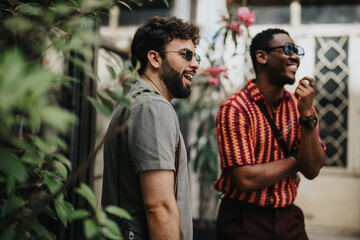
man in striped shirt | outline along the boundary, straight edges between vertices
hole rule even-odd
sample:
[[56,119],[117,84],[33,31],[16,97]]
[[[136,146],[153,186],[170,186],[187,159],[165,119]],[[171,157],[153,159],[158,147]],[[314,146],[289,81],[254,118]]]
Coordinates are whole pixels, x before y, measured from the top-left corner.
[[[304,54],[304,49],[296,45],[287,32],[281,29],[268,29],[254,36],[250,48],[250,53],[257,78],[248,80],[245,87],[231,95],[220,107],[217,117],[216,135],[218,140],[221,159],[221,175],[218,180],[214,182],[215,189],[223,193],[224,197],[221,202],[217,219],[217,239],[227,240],[234,239],[308,239],[304,226],[304,218],[301,209],[293,204],[297,193],[297,171],[301,172],[306,178],[311,179],[316,177],[325,162],[325,146],[321,143],[318,130],[318,121],[313,102],[315,91],[315,80],[307,76],[300,80],[294,94],[287,92],[283,85],[295,83],[295,75]],[[274,130],[271,126],[269,121],[273,121],[280,132],[285,143],[285,148],[274,135]],[[261,109],[260,103],[268,114],[272,120],[268,120]]]

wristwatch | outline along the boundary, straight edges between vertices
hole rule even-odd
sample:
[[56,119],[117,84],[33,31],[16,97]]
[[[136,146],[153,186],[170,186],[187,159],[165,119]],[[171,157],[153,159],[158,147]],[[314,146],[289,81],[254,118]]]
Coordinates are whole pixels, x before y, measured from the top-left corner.
[[307,116],[306,120],[303,120],[300,116],[299,121],[299,123],[300,125],[310,129],[312,129],[316,127],[318,122],[318,118],[314,115],[312,115],[308,117]]

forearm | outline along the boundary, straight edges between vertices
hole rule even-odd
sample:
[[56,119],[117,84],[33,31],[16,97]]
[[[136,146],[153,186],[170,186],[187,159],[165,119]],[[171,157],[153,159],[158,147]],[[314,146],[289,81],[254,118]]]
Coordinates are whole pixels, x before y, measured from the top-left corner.
[[173,207],[169,206],[161,206],[152,208],[148,208],[146,212],[149,232],[150,240],[163,240],[172,239],[176,240],[180,239],[180,218],[178,209],[176,203]]
[[296,160],[291,157],[281,159],[273,162],[260,164],[256,164],[251,166],[243,166],[231,169],[230,172],[230,176],[232,181],[238,189],[238,190],[243,192],[260,190],[273,185],[278,182],[287,177],[295,171],[296,165]]
[[142,189],[143,201],[146,213],[150,239],[155,240],[180,239],[180,217],[174,191],[174,172],[166,170],[156,170],[152,171],[146,171],[139,174],[140,181]]
[[311,179],[315,178],[319,173],[321,169],[325,163],[325,153],[319,140],[318,133],[316,128],[312,129],[307,129],[309,128],[302,127],[301,132],[301,137],[300,144],[297,156],[297,168],[306,178]]

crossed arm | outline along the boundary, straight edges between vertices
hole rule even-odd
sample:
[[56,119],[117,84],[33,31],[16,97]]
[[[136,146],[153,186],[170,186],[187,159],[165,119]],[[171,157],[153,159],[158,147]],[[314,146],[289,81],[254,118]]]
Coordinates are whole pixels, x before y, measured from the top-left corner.
[[229,169],[230,176],[238,190],[245,192],[250,191],[255,191],[260,190],[275,184],[293,173],[296,169],[303,173],[306,178],[311,179],[315,178],[319,173],[321,168],[324,164],[325,160],[325,154],[319,141],[318,134],[316,129],[310,129],[302,128],[300,145],[296,160],[292,157],[284,158],[274,162],[252,165],[247,165]]
[[174,172],[169,170],[154,170],[141,172],[139,174],[143,198],[149,230],[150,239],[155,240],[167,240],[169,239],[180,240],[180,217],[178,208],[175,197],[174,188]]
[[[263,189],[270,186],[292,174],[295,169],[299,170],[306,178],[311,179],[315,178],[319,173],[325,162],[325,153],[319,139],[317,128],[309,129],[305,127],[301,127],[301,137],[300,144],[296,160],[292,157],[284,158],[274,162],[252,165],[247,165],[229,169],[229,173],[233,183],[241,191],[254,191]],[[315,91],[306,81],[314,84],[314,79],[306,77],[301,80],[295,92],[295,96],[299,99],[298,108],[301,117],[305,119],[314,113],[312,104]]]

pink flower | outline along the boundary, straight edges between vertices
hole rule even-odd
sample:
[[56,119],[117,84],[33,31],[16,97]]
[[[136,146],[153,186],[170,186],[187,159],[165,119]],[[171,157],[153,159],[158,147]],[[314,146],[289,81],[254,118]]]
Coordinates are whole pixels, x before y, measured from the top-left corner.
[[208,83],[213,86],[216,87],[220,84],[220,80],[217,78],[211,77],[208,79]]
[[237,11],[237,14],[238,20],[245,23],[248,15],[250,13],[250,9],[249,11],[248,7],[239,7]]
[[239,21],[243,22],[248,27],[254,24],[255,22],[255,12],[250,11],[248,8],[249,7],[239,7],[237,11],[237,16]]
[[223,65],[219,65],[221,66],[211,66],[208,71],[209,71],[210,74],[214,76],[222,72],[225,72],[227,70],[225,66]]
[[246,26],[248,27],[254,24],[255,22],[256,17],[255,16],[255,12],[250,12],[247,17],[245,23]]
[[241,35],[243,32],[244,31],[239,28],[239,23],[237,21],[233,21],[229,24],[229,28],[238,35]]
[[232,31],[236,32],[239,27],[239,23],[236,21],[232,21],[231,23],[230,21],[229,27]]

